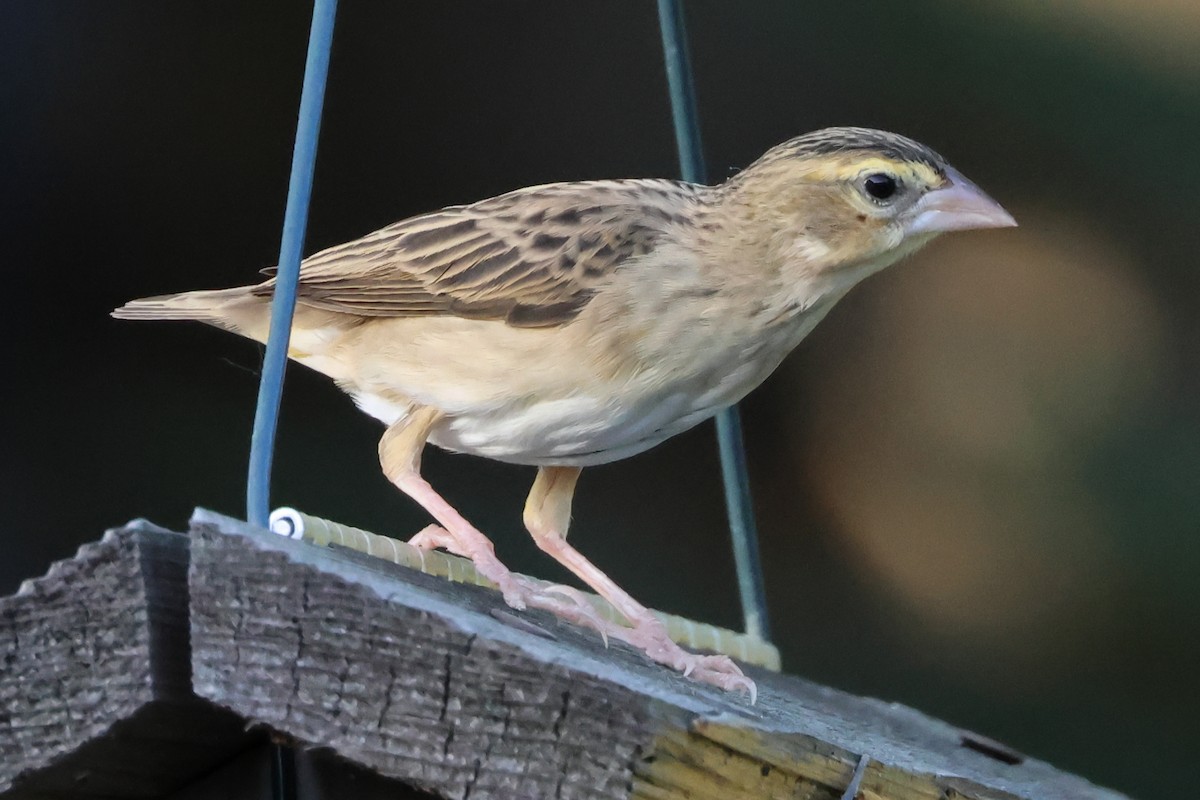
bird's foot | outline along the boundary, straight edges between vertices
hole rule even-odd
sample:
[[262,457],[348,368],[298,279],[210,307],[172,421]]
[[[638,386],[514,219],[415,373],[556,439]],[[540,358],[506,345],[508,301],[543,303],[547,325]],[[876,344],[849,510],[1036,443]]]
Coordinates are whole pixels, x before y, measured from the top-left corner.
[[607,646],[609,638],[623,641],[641,650],[652,660],[669,667],[696,681],[709,684],[728,691],[746,691],[753,705],[756,699],[756,685],[729,657],[722,655],[701,655],[689,652],[671,640],[663,623],[646,610],[631,619],[632,627],[604,618],[581,592],[568,586],[541,583],[513,573],[498,560],[489,541],[481,536],[479,543],[472,538],[459,538],[440,526],[430,525],[409,540],[409,544],[423,550],[439,548],[471,560],[479,573],[499,588],[507,605],[517,610],[536,608],[549,611],[563,620],[598,631]]
[[437,525],[429,525],[408,540],[409,544],[423,551],[439,548],[472,561],[478,573],[492,582],[500,589],[506,603],[514,609],[523,610],[528,607],[546,610],[572,623],[592,628],[599,632],[607,645],[607,626],[613,624],[602,618],[582,593],[571,587],[537,582],[511,572],[495,556],[490,547],[480,548],[481,554],[479,558],[448,531]]
[[746,691],[752,705],[756,702],[757,690],[755,682],[746,676],[730,657],[723,655],[701,655],[687,651],[670,638],[663,623],[655,617],[649,616],[636,621],[633,628],[618,626],[618,632],[611,629],[607,633],[643,651],[650,659],[680,672],[685,676],[702,683],[706,683],[728,691]]
[[463,557],[467,557],[458,547],[457,542],[451,534],[444,528],[433,523],[424,528],[408,540],[408,544],[423,551],[435,549],[443,549],[451,553]]
[[522,577],[517,577],[525,592],[522,598],[525,606],[545,610],[566,621],[584,627],[591,628],[600,634],[606,647],[608,646],[608,635],[614,624],[602,616],[582,592],[569,586],[543,583]]
[[440,548],[471,561],[479,575],[495,584],[500,590],[507,604],[517,610],[523,610],[526,606],[526,598],[529,592],[525,581],[505,567],[495,555],[492,543],[481,535],[477,540],[469,538],[465,539],[457,537],[440,525],[429,525],[408,540],[409,544],[423,551]]

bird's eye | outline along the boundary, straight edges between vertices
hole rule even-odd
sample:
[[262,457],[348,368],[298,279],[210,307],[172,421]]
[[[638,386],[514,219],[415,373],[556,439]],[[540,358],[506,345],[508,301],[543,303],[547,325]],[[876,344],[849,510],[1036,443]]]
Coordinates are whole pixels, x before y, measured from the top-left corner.
[[891,198],[897,191],[899,187],[896,178],[884,173],[873,173],[865,177],[863,187],[866,193],[876,200],[882,201]]

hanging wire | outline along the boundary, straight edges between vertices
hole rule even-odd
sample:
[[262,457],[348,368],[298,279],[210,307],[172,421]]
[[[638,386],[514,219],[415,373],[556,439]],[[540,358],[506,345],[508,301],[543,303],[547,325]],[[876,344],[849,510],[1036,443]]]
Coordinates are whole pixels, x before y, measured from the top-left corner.
[[270,745],[271,777],[271,789],[270,800],[297,800],[297,781],[295,755],[294,749],[287,743],[283,741],[272,741]]
[[253,427],[247,486],[247,520],[264,528],[268,525],[270,484],[275,439],[300,268],[304,245],[326,81],[338,0],[315,0],[308,47],[274,295],[271,304],[271,317]]
[[[757,533],[752,504],[740,417],[736,405],[717,414],[716,422],[727,511],[734,553],[737,577],[746,633],[769,640],[769,623]],[[680,0],[658,0],[658,10],[681,173],[684,180],[695,183],[707,183],[707,177],[702,151],[695,92]]]

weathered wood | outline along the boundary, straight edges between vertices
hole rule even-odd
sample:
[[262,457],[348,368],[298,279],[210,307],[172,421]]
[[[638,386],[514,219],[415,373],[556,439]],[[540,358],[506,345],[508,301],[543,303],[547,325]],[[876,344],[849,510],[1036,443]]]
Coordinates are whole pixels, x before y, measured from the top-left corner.
[[[109,604],[129,611],[64,617],[45,631],[44,616],[80,605],[61,582],[54,593],[25,592],[0,604],[0,638],[32,681],[35,649],[64,664],[62,679],[107,694],[147,673],[143,663],[174,664],[190,640],[190,690],[254,731],[267,728],[351,766],[447,798],[837,798],[862,754],[869,757],[860,798],[1114,800],[1120,796],[1033,760],[963,746],[963,732],[904,707],[852,696],[790,677],[753,670],[760,687],[759,705],[683,679],[618,643],[607,650],[596,636],[538,612],[518,614],[505,607],[496,592],[446,581],[352,552],[313,547],[201,510],[193,520],[186,596],[190,637],[180,640],[177,612],[155,638],[150,624],[130,626],[125,620],[139,615],[135,587],[146,572],[143,528],[109,537],[75,569],[81,576],[108,574]],[[85,707],[87,691],[62,692],[48,676],[36,693],[18,697],[21,678],[6,672],[0,680],[0,700],[10,715],[8,730],[0,726],[1,781],[25,771],[24,796],[88,797],[56,776],[53,791],[29,791],[108,732],[108,725],[146,704],[142,697],[114,705],[101,724],[77,731],[65,724],[38,726],[42,695],[56,697],[60,716]],[[145,796],[156,772],[105,783],[113,797]],[[151,743],[133,740],[106,755],[113,765],[133,765]],[[55,653],[67,636],[90,658],[74,661]],[[202,702],[175,687],[174,702]],[[229,760],[209,749],[212,769]],[[176,686],[163,674],[156,685]],[[166,696],[143,690],[156,703]],[[178,797],[197,797],[195,786]]]
[[24,583],[17,595],[0,599],[0,791],[6,797],[158,797],[245,747],[244,723],[236,716],[197,699],[190,691],[186,590],[188,537],[136,521],[120,532],[110,532],[101,542],[83,547],[75,558],[55,564],[45,577]]
[[[208,519],[198,524],[191,573],[193,651],[196,693],[308,743],[319,743],[357,763],[446,797],[626,797],[640,746],[653,739],[643,696],[617,691],[607,679],[569,669],[570,650],[529,630],[545,624],[547,634],[575,644],[586,636],[547,617],[531,615],[515,628],[489,590],[453,584],[417,573],[382,562],[242,530],[243,536],[229,536],[230,523]],[[534,658],[516,644],[525,639],[553,647]],[[635,653],[614,650],[611,654],[633,662]]]

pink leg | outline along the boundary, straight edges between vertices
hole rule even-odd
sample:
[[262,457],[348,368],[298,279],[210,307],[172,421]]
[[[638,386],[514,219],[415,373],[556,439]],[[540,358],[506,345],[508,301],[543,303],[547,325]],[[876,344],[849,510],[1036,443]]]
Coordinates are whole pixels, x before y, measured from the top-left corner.
[[574,488],[580,472],[579,468],[543,467],[539,471],[525,508],[525,523],[538,546],[608,601],[631,623],[632,628],[606,623],[604,633],[641,649],[653,660],[680,671],[694,679],[728,690],[746,690],[753,704],[756,696],[756,686],[728,656],[702,656],[687,651],[671,640],[664,625],[644,606],[639,603],[565,540]]
[[544,609],[577,624],[599,627],[603,622],[591,606],[575,590],[558,591],[553,587],[545,589],[511,572],[495,555],[493,543],[466,520],[419,475],[420,455],[430,430],[441,417],[440,412],[427,408],[416,408],[400,422],[388,428],[380,442],[380,458],[386,476],[402,491],[424,508],[441,525],[426,527],[409,541],[412,545],[426,549],[439,546],[472,561],[480,575],[497,585],[508,605],[519,610],[530,606]]
[[456,554],[471,560],[480,574],[497,585],[504,595],[506,602],[515,608],[524,608],[521,590],[514,575],[495,556],[493,543],[472,526],[435,491],[418,473],[408,473],[397,476],[389,476],[398,487],[434,517],[446,532],[449,541],[431,535],[428,528],[418,535],[422,540],[413,542],[416,546],[429,545],[445,547]]

